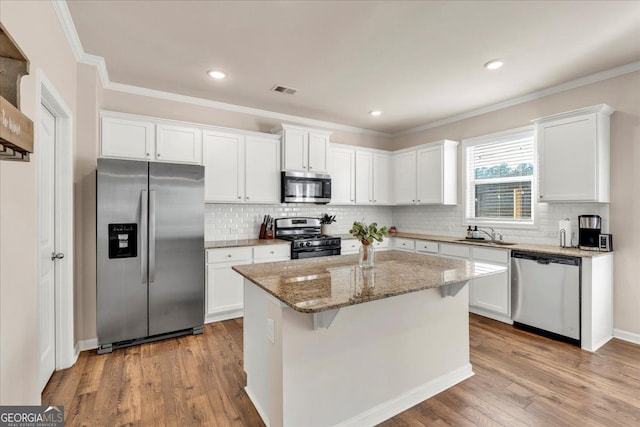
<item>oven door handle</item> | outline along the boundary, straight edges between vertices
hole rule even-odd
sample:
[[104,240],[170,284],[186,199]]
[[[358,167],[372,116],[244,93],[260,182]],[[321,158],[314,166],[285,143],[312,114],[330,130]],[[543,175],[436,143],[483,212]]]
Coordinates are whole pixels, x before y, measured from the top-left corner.
[[307,248],[297,250],[296,252],[313,252],[330,251],[340,248],[338,247],[323,247],[321,248],[313,248],[305,249]]

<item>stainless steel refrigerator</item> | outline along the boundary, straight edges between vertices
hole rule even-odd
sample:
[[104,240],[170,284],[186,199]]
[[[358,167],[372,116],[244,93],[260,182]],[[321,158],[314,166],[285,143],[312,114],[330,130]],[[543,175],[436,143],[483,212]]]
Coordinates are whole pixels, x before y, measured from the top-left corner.
[[97,174],[97,219],[96,223],[97,265],[97,319],[98,353],[107,353],[116,348],[178,335],[202,333],[204,318],[204,171],[203,166],[108,159],[98,159]]

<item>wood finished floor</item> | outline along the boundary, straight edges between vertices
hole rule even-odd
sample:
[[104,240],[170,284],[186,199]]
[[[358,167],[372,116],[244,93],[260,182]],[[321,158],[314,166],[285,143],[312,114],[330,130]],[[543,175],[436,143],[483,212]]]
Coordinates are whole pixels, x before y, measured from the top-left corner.
[[[594,354],[566,344],[552,341],[476,315],[470,315],[471,360],[475,376],[381,424],[386,427],[455,426],[622,426],[640,426],[640,346],[614,339]],[[93,351],[82,352],[77,363],[71,368],[55,373],[42,394],[42,404],[65,405],[65,426],[260,426],[264,425],[244,391],[245,377],[242,367],[242,319],[206,325],[204,335],[184,337],[118,350],[108,355],[98,355]]]

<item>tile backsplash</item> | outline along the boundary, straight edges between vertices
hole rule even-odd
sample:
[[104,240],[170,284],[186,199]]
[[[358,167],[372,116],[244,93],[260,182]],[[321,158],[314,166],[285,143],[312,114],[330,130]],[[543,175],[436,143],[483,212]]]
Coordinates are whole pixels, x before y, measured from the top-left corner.
[[331,228],[331,232],[337,234],[347,233],[354,221],[376,222],[380,225],[392,226],[392,207],[384,206],[341,206],[301,204],[264,205],[256,204],[205,204],[205,240],[229,240],[258,238],[261,223],[264,215],[270,215],[275,218],[286,217],[319,217],[326,213],[336,216],[336,221]]
[[[602,229],[604,234],[609,231],[609,205],[598,203],[538,203],[536,207],[536,226],[513,228],[497,226],[492,227],[503,234],[504,240],[525,243],[555,245],[559,243],[558,222],[566,218],[571,218],[573,227],[573,244],[577,246],[578,232],[578,216],[585,214],[596,214],[602,216]],[[464,208],[461,204],[456,206],[405,206],[393,208],[393,221],[398,230],[429,234],[464,237],[467,226],[463,224]]]
[[[254,204],[207,204],[205,210],[205,240],[228,240],[257,238],[263,217],[268,214],[275,218],[298,216],[319,217],[325,213],[336,216],[337,221],[332,226],[332,233],[339,234],[347,233],[354,221],[377,222],[381,225],[394,226],[400,231],[463,237],[467,226],[463,224],[463,206],[341,206],[298,204],[264,205]],[[577,244],[578,232],[578,216],[584,214],[596,214],[602,216],[602,230],[606,233],[609,229],[609,205],[596,203],[557,203],[552,204],[538,203],[536,207],[537,222],[535,227],[519,228],[493,227],[503,234],[505,240],[524,243],[557,245],[558,241],[558,221],[568,217],[573,221],[573,245]]]

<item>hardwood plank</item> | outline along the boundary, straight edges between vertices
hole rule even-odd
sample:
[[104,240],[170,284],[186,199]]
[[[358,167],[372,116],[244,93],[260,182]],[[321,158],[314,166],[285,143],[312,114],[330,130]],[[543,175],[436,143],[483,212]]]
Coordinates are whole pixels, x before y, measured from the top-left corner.
[[[388,427],[499,426],[511,427],[530,426],[628,426],[640,424],[640,346],[614,339],[594,354],[570,345],[550,340],[477,315],[469,315],[471,360],[476,375],[379,425]],[[244,389],[246,378],[242,365],[242,318],[206,325],[202,335],[182,337],[115,351],[111,354],[98,355],[94,352],[83,352],[74,367],[55,373],[42,394],[43,404],[65,405],[65,425],[86,426],[139,425],[144,426],[178,425],[191,426],[264,426]]]

